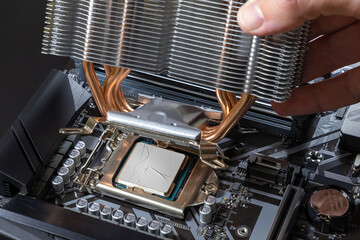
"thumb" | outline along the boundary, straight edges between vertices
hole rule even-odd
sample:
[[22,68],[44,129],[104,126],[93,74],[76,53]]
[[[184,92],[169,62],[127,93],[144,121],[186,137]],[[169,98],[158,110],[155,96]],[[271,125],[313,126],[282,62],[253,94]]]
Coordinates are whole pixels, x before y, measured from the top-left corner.
[[355,17],[360,19],[360,0],[250,0],[239,9],[238,16],[238,22],[243,31],[249,34],[256,35],[262,35],[275,34],[288,31],[300,26],[307,20],[312,20],[320,16],[341,15]]

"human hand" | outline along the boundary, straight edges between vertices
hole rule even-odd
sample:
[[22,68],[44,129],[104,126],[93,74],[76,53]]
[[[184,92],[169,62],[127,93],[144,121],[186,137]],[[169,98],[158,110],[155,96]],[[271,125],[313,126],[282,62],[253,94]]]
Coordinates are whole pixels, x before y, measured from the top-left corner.
[[[306,83],[325,74],[342,67],[360,61],[360,0],[251,0],[241,7],[238,14],[238,22],[243,31],[250,34],[259,36],[278,33],[292,30],[300,26],[307,20],[313,20],[311,39],[317,39],[310,42],[308,55],[306,62],[303,83]],[[319,83],[301,86],[293,90],[292,95],[285,103],[272,103],[273,109],[281,115],[301,115],[337,109],[337,108],[352,104],[360,101],[360,66],[332,79],[327,80]]]

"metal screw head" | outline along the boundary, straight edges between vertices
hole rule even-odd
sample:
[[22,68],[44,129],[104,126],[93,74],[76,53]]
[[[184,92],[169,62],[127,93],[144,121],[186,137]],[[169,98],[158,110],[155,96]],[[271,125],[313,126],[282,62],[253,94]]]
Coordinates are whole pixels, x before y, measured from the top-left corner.
[[218,188],[218,186],[214,183],[210,183],[205,185],[205,190],[206,194],[210,194],[208,195],[215,194],[217,192]]
[[250,236],[251,232],[251,230],[248,226],[242,225],[244,226],[240,226],[236,231],[236,233],[239,237],[243,238],[247,238],[246,237]]
[[312,151],[308,152],[305,156],[305,160],[308,162],[321,163],[319,162],[323,161],[324,157],[323,156],[320,152],[316,151]]

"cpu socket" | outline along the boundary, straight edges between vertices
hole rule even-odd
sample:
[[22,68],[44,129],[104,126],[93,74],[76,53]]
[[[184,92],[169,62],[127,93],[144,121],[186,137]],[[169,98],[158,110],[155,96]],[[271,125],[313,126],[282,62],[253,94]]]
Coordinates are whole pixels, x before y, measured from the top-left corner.
[[[192,153],[157,146],[155,141],[150,142],[141,137],[130,134],[118,145],[107,162],[105,166],[101,171],[102,176],[96,184],[93,189],[101,194],[122,200],[129,201],[137,205],[179,218],[184,218],[184,211],[186,207],[201,204],[207,195],[212,191],[216,191],[218,184],[218,179],[213,169],[198,159],[200,158]],[[205,189],[211,189],[210,192]]]

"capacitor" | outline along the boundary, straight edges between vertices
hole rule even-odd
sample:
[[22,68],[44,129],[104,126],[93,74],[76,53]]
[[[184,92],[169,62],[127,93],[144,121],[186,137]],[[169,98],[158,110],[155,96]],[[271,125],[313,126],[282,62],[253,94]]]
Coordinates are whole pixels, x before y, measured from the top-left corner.
[[136,216],[132,213],[127,213],[124,217],[124,224],[129,227],[135,227]]
[[113,209],[112,216],[112,220],[118,223],[122,223],[123,221],[124,213],[123,211],[119,209],[115,209],[114,211]]
[[95,216],[99,216],[100,212],[100,204],[96,202],[91,202],[89,205],[88,209],[88,213]]
[[78,199],[76,203],[76,206],[78,210],[82,212],[87,213],[88,209],[88,201],[85,199]]
[[58,175],[62,177],[65,185],[69,183],[70,182],[70,178],[69,169],[63,166],[61,167],[57,170]]
[[75,163],[73,159],[69,158],[67,158],[63,164],[63,166],[69,169],[69,175],[72,176],[75,174]]
[[107,206],[103,206],[100,211],[100,215],[102,219],[106,219],[109,220],[111,219],[112,209],[111,207]]
[[69,156],[70,158],[74,160],[75,166],[75,167],[79,167],[81,164],[80,152],[78,150],[74,149],[70,151]]
[[79,151],[80,153],[80,157],[83,158],[85,157],[86,153],[86,147],[85,142],[81,141],[78,141],[76,145],[75,144],[75,149]]
[[204,204],[209,206],[211,209],[211,213],[215,213],[216,211],[216,198],[214,196],[210,195],[206,197],[204,201]]
[[204,204],[204,205],[200,207],[200,212],[199,210],[200,216],[200,222],[203,224],[209,224],[211,222],[212,218],[211,207],[207,205]]
[[161,228],[160,232],[161,236],[167,238],[171,238],[172,236],[172,226],[168,224],[166,224]]
[[323,233],[332,234],[341,234],[346,233],[349,228],[349,222],[351,214],[353,208],[353,201],[347,191],[336,186],[328,186],[326,187],[322,187],[317,189],[312,192],[309,198],[307,206],[307,212],[311,222],[315,228],[319,231]]
[[57,177],[53,178],[52,183],[53,188],[55,193],[58,194],[60,194],[64,192],[64,181],[62,177],[60,176],[55,176]]
[[149,222],[148,227],[148,231],[151,233],[155,235],[158,235],[160,231],[160,222],[156,220],[153,220]]
[[137,219],[136,224],[136,229],[143,231],[146,231],[147,229],[148,221],[145,217],[141,217]]

